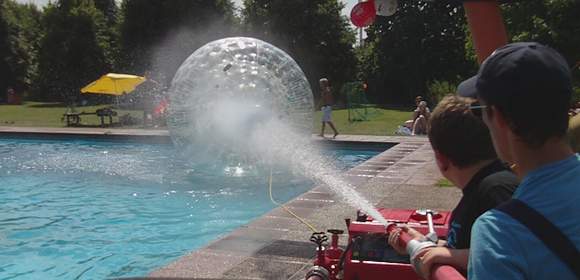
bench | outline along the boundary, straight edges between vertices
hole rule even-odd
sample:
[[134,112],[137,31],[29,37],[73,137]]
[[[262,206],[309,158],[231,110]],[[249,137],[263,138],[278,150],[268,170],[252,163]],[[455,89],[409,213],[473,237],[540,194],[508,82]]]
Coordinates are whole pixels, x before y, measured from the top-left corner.
[[87,112],[73,113],[69,112],[64,114],[63,113],[63,118],[67,119],[66,120],[67,126],[75,125],[75,126],[80,124],[80,116],[85,115],[96,115],[96,112],[90,113],[92,112]]
[[112,125],[113,123],[113,116],[117,116],[118,115],[116,111],[115,111],[110,108],[102,108],[104,109],[99,109],[95,112],[98,117],[100,117],[101,122],[101,126],[105,127],[104,126],[104,118],[107,117],[109,118],[109,125]]
[[113,125],[113,116],[117,116],[117,112],[109,108],[102,108],[104,109],[99,109],[94,112],[83,112],[85,111],[78,113],[74,112],[68,112],[64,114],[63,115],[63,119],[66,119],[67,126],[77,126],[80,124],[81,116],[88,115],[96,115],[100,118],[101,122],[101,126],[105,127],[105,120],[104,122],[105,117],[109,117],[109,125]]

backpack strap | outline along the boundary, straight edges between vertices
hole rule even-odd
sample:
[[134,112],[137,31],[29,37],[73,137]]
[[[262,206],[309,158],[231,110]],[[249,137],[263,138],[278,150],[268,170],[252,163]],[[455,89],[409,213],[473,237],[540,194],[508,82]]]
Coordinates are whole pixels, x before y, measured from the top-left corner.
[[578,279],[580,279],[580,253],[570,239],[561,232],[557,227],[541,214],[520,200],[516,199],[512,199],[494,208],[507,214],[524,225],[556,255],[568,266]]

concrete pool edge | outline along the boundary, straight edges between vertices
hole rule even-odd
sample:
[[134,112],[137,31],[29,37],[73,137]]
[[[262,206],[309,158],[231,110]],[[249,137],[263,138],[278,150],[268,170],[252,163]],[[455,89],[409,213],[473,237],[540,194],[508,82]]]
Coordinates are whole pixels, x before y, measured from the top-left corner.
[[0,137],[14,137],[37,138],[44,139],[48,138],[53,139],[64,139],[71,138],[108,140],[135,141],[147,143],[171,143],[168,130],[124,129],[88,128],[52,128],[44,127],[40,128],[32,127],[12,127],[0,126]]
[[[149,143],[171,143],[170,134],[168,130],[158,129],[119,129],[97,128],[75,128],[65,127],[61,128],[51,127],[24,127],[0,126],[0,137],[19,137],[42,138],[48,137],[64,139],[74,137],[100,139],[106,139],[126,141],[135,141]],[[396,144],[402,142],[424,142],[426,137],[392,136],[350,135],[339,135],[337,139],[323,138],[313,134],[311,139],[331,143],[337,143],[360,144],[369,143],[378,144],[382,143],[391,144]]]
[[[251,279],[303,279],[306,269],[311,266],[316,247],[308,241],[312,231],[278,207],[202,248],[193,251],[173,262],[152,272],[149,276],[157,279],[174,278]],[[432,187],[441,177],[435,164],[430,145],[425,137],[403,137],[348,135],[341,135],[337,140],[319,140],[323,141],[369,143],[395,143],[395,146],[346,172],[345,177],[352,186],[372,203],[379,207],[416,208],[425,207],[442,210],[448,210],[455,206],[461,194],[457,188],[438,188]],[[342,201],[340,197],[324,186],[316,187],[285,204],[297,214],[316,226],[319,231],[334,228],[345,229],[344,218],[352,218],[355,213],[354,209]],[[344,236],[340,241],[345,242]]]

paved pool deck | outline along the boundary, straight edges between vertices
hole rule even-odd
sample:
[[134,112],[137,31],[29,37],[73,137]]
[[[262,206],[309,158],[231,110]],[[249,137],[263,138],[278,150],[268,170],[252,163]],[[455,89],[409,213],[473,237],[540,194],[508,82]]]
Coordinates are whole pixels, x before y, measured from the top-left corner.
[[[311,234],[309,229],[279,207],[271,211],[200,249],[190,252],[167,266],[156,269],[147,277],[153,279],[199,279],[203,278],[220,279],[304,279],[306,271],[312,264],[315,252],[315,245],[308,241]],[[373,204],[378,207],[397,208],[429,208],[439,210],[450,210],[455,206],[461,195],[460,189],[450,187],[435,187],[435,183],[442,178],[436,166],[430,145],[426,137],[343,135],[339,135],[335,140],[312,137],[316,141],[390,143],[396,143],[394,147],[378,155],[345,173],[343,178]],[[311,190],[288,202],[284,205],[312,224],[321,232],[331,228],[346,229],[344,218],[354,218],[356,210],[350,206],[338,195],[325,186],[315,186]],[[32,128],[0,127],[0,135],[33,135],[41,137],[45,135],[59,136],[72,134],[90,137],[109,137],[128,138],[143,137],[167,142],[168,134],[165,130],[70,128]],[[341,240],[343,246],[346,239],[344,235]]]

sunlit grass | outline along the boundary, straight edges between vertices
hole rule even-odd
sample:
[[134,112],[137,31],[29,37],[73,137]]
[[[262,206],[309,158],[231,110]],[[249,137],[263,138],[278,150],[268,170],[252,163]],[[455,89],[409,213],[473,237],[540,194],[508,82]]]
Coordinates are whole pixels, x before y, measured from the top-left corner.
[[[369,108],[366,115],[368,120],[349,122],[347,109],[333,110],[333,122],[341,134],[378,135],[393,135],[399,125],[412,116],[410,110],[393,109]],[[23,126],[46,127],[65,127],[67,122],[63,119],[63,115],[67,110],[65,105],[58,103],[27,102],[22,105],[0,105],[0,126]],[[81,126],[96,126],[100,125],[100,119],[95,115],[81,116]],[[143,116],[143,111],[139,110],[116,110],[119,116],[128,114],[137,119],[142,120]],[[101,105],[97,106],[85,106],[76,108],[76,112],[94,112],[98,109],[106,107],[108,105]],[[317,111],[314,116],[313,133],[320,133],[320,126],[321,112]],[[332,133],[329,127],[327,127],[326,133]],[[141,123],[132,126],[137,127],[142,126]],[[360,114],[352,118],[361,118]],[[115,116],[114,121],[118,120]]]
[[[334,110],[332,115],[333,121],[339,133],[344,134],[375,135],[393,135],[399,125],[403,124],[405,120],[411,118],[411,110],[393,109],[369,108],[367,112],[368,114],[368,121],[360,121],[348,122],[348,109]],[[321,112],[316,112],[314,120],[314,129],[313,133],[320,133],[321,120]],[[326,129],[326,133],[332,133],[331,129],[327,127]]]
[[435,185],[439,187],[454,187],[455,185],[447,179],[445,178],[443,178],[439,180]]
[[[67,111],[67,107],[59,103],[26,102],[22,105],[0,105],[0,126],[24,126],[47,127],[66,127],[66,121],[62,115]],[[90,126],[96,126],[100,125],[100,118],[94,115],[81,116],[81,125]],[[130,114],[134,118],[142,119],[143,111],[137,110],[116,110],[119,116],[126,114]],[[77,112],[94,112],[98,109],[106,107],[108,105],[100,105],[96,106],[84,106],[75,108]],[[117,117],[113,118],[116,122]],[[109,121],[105,119],[106,124]]]

